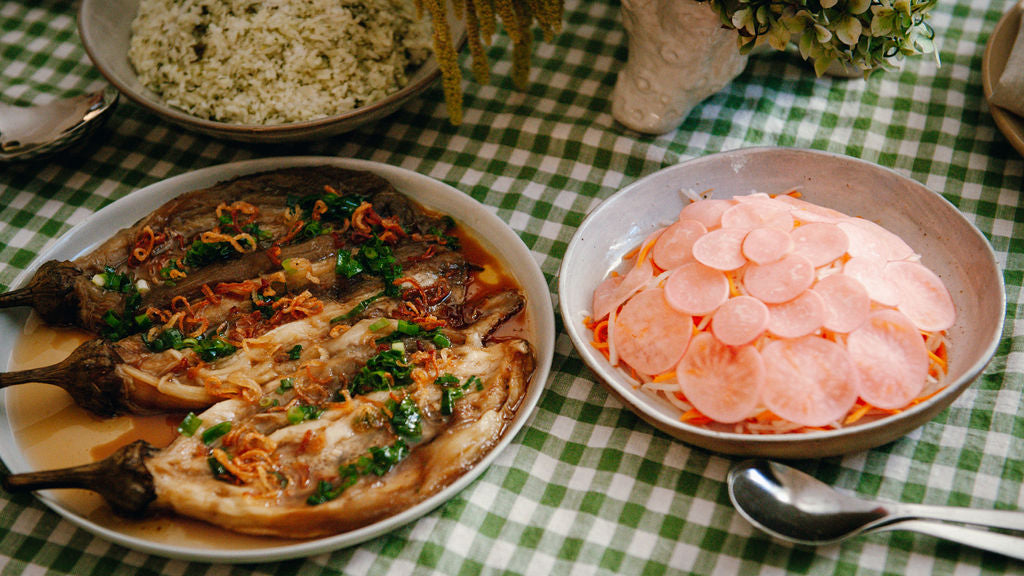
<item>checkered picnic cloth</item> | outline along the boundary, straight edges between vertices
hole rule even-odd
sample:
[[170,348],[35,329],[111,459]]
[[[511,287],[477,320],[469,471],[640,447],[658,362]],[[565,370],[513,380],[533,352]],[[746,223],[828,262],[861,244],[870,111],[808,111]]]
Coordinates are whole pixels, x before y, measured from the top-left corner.
[[[482,202],[509,223],[531,249],[554,290],[560,260],[575,229],[590,210],[621,187],[662,168],[698,156],[746,146],[786,146],[818,149],[854,156],[889,167],[930,187],[955,204],[990,240],[1005,271],[1008,306],[1004,338],[986,374],[938,418],[893,443],[863,453],[800,463],[802,469],[862,497],[991,508],[1024,508],[1024,337],[1016,320],[1022,282],[1022,160],[995,126],[982,90],[981,67],[984,44],[1011,1],[941,0],[932,15],[942,66],[925,57],[863,80],[820,79],[792,53],[757,54],[740,77],[694,110],[679,129],[660,136],[638,135],[617,124],[611,116],[611,91],[628,52],[617,1],[573,0],[567,4],[563,32],[551,42],[536,43],[530,88],[519,92],[511,85],[508,40],[502,34],[489,50],[495,69],[490,86],[465,82],[465,121],[460,127],[448,125],[439,84],[388,118],[345,135],[305,145],[258,146],[219,141],[183,131],[124,101],[103,133],[84,151],[39,164],[0,166],[0,288],[5,288],[56,238],[106,204],[148,184],[201,167],[259,157],[300,154],[363,158],[406,167],[450,184]],[[537,410],[511,445],[481,477],[447,503],[413,523],[365,544],[302,560],[246,566],[208,565],[150,556],[111,544],[72,525],[29,496],[0,493],[0,573],[5,574],[530,574],[782,574],[920,574],[1024,572],[1022,563],[907,532],[877,534],[820,549],[789,546],[761,534],[736,514],[726,496],[725,475],[735,459],[687,446],[651,428],[611,396],[582,362],[559,323],[554,365]],[[76,31],[75,3],[59,0],[0,2],[0,100],[24,105],[99,87],[103,82],[85,55]]]

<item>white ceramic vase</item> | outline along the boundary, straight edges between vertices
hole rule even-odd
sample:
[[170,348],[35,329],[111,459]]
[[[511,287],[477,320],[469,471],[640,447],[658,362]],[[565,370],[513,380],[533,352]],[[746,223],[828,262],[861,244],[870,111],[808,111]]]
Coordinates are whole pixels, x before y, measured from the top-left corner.
[[619,72],[613,95],[612,112],[616,120],[633,130],[653,134],[665,133],[678,127],[697,104],[720,90],[742,72],[746,65],[747,57],[738,53],[736,31],[724,29],[719,18],[706,4],[690,0],[622,0],[622,17],[629,41],[629,54],[625,67]]

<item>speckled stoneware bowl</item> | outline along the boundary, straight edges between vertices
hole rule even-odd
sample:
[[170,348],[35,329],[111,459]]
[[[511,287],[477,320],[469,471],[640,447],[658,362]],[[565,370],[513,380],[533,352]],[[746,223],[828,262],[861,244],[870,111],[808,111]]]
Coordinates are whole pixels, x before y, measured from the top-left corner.
[[[186,129],[213,137],[243,142],[268,143],[311,141],[344,133],[370,122],[376,121],[396,111],[408,101],[429,88],[440,76],[439,67],[433,55],[409,76],[409,82],[400,90],[376,102],[345,113],[313,120],[271,126],[230,124],[199,118],[165,103],[160,96],[143,86],[138,79],[128,59],[131,23],[135,16],[139,0],[82,0],[79,12],[78,28],[85,50],[97,68],[109,82],[130,100],[165,119]],[[462,19],[449,18],[457,47],[461,45],[465,36]]]
[[[678,164],[641,179],[608,198],[587,216],[568,246],[559,275],[559,303],[565,327],[580,355],[610,392],[651,425],[680,440],[708,450],[733,455],[753,455],[777,458],[815,458],[865,450],[893,441],[932,419],[950,404],[984,371],[1001,337],[1005,307],[1005,293],[1000,270],[989,242],[954,206],[930,189],[889,169],[849,157],[817,151],[779,148],[752,148],[710,155]],[[680,422],[677,409],[634,388],[634,382],[590,345],[591,335],[582,322],[591,307],[593,288],[652,231],[674,220],[685,201],[679,190],[712,191],[712,198],[726,198],[753,192],[784,193],[798,186],[805,200],[874,221],[901,236],[922,256],[922,262],[938,274],[949,289],[958,311],[956,323],[948,332],[950,359],[946,388],[932,398],[897,415],[835,431],[774,435],[752,435],[712,431]]]

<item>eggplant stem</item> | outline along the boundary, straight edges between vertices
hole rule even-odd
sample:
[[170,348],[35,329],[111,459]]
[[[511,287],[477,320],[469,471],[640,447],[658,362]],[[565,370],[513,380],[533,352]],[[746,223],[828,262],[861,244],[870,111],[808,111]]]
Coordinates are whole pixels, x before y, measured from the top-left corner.
[[4,491],[14,493],[50,489],[78,488],[97,492],[117,514],[130,517],[141,517],[156,497],[153,479],[144,462],[159,450],[144,441],[138,440],[120,449],[107,458],[93,463],[58,469],[7,475],[0,478]]
[[77,404],[102,417],[110,417],[130,409],[123,382],[116,372],[116,368],[122,361],[115,344],[103,339],[93,339],[76,348],[64,361],[49,366],[32,369],[0,373],[0,389],[15,385],[29,383],[44,383],[59,386],[69,393]]
[[7,308],[25,306],[33,306],[35,299],[35,293],[32,287],[30,286],[0,294],[0,308]]

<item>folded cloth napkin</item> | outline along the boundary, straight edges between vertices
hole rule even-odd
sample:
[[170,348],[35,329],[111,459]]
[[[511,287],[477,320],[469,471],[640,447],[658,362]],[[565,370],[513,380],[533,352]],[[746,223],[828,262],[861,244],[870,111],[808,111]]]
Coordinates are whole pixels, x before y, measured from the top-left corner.
[[[994,88],[990,99],[990,103],[1006,109],[1024,118],[1024,20],[1019,27],[1015,42],[998,83]],[[1019,4],[1013,8],[1019,12],[1024,12],[1023,5]]]

